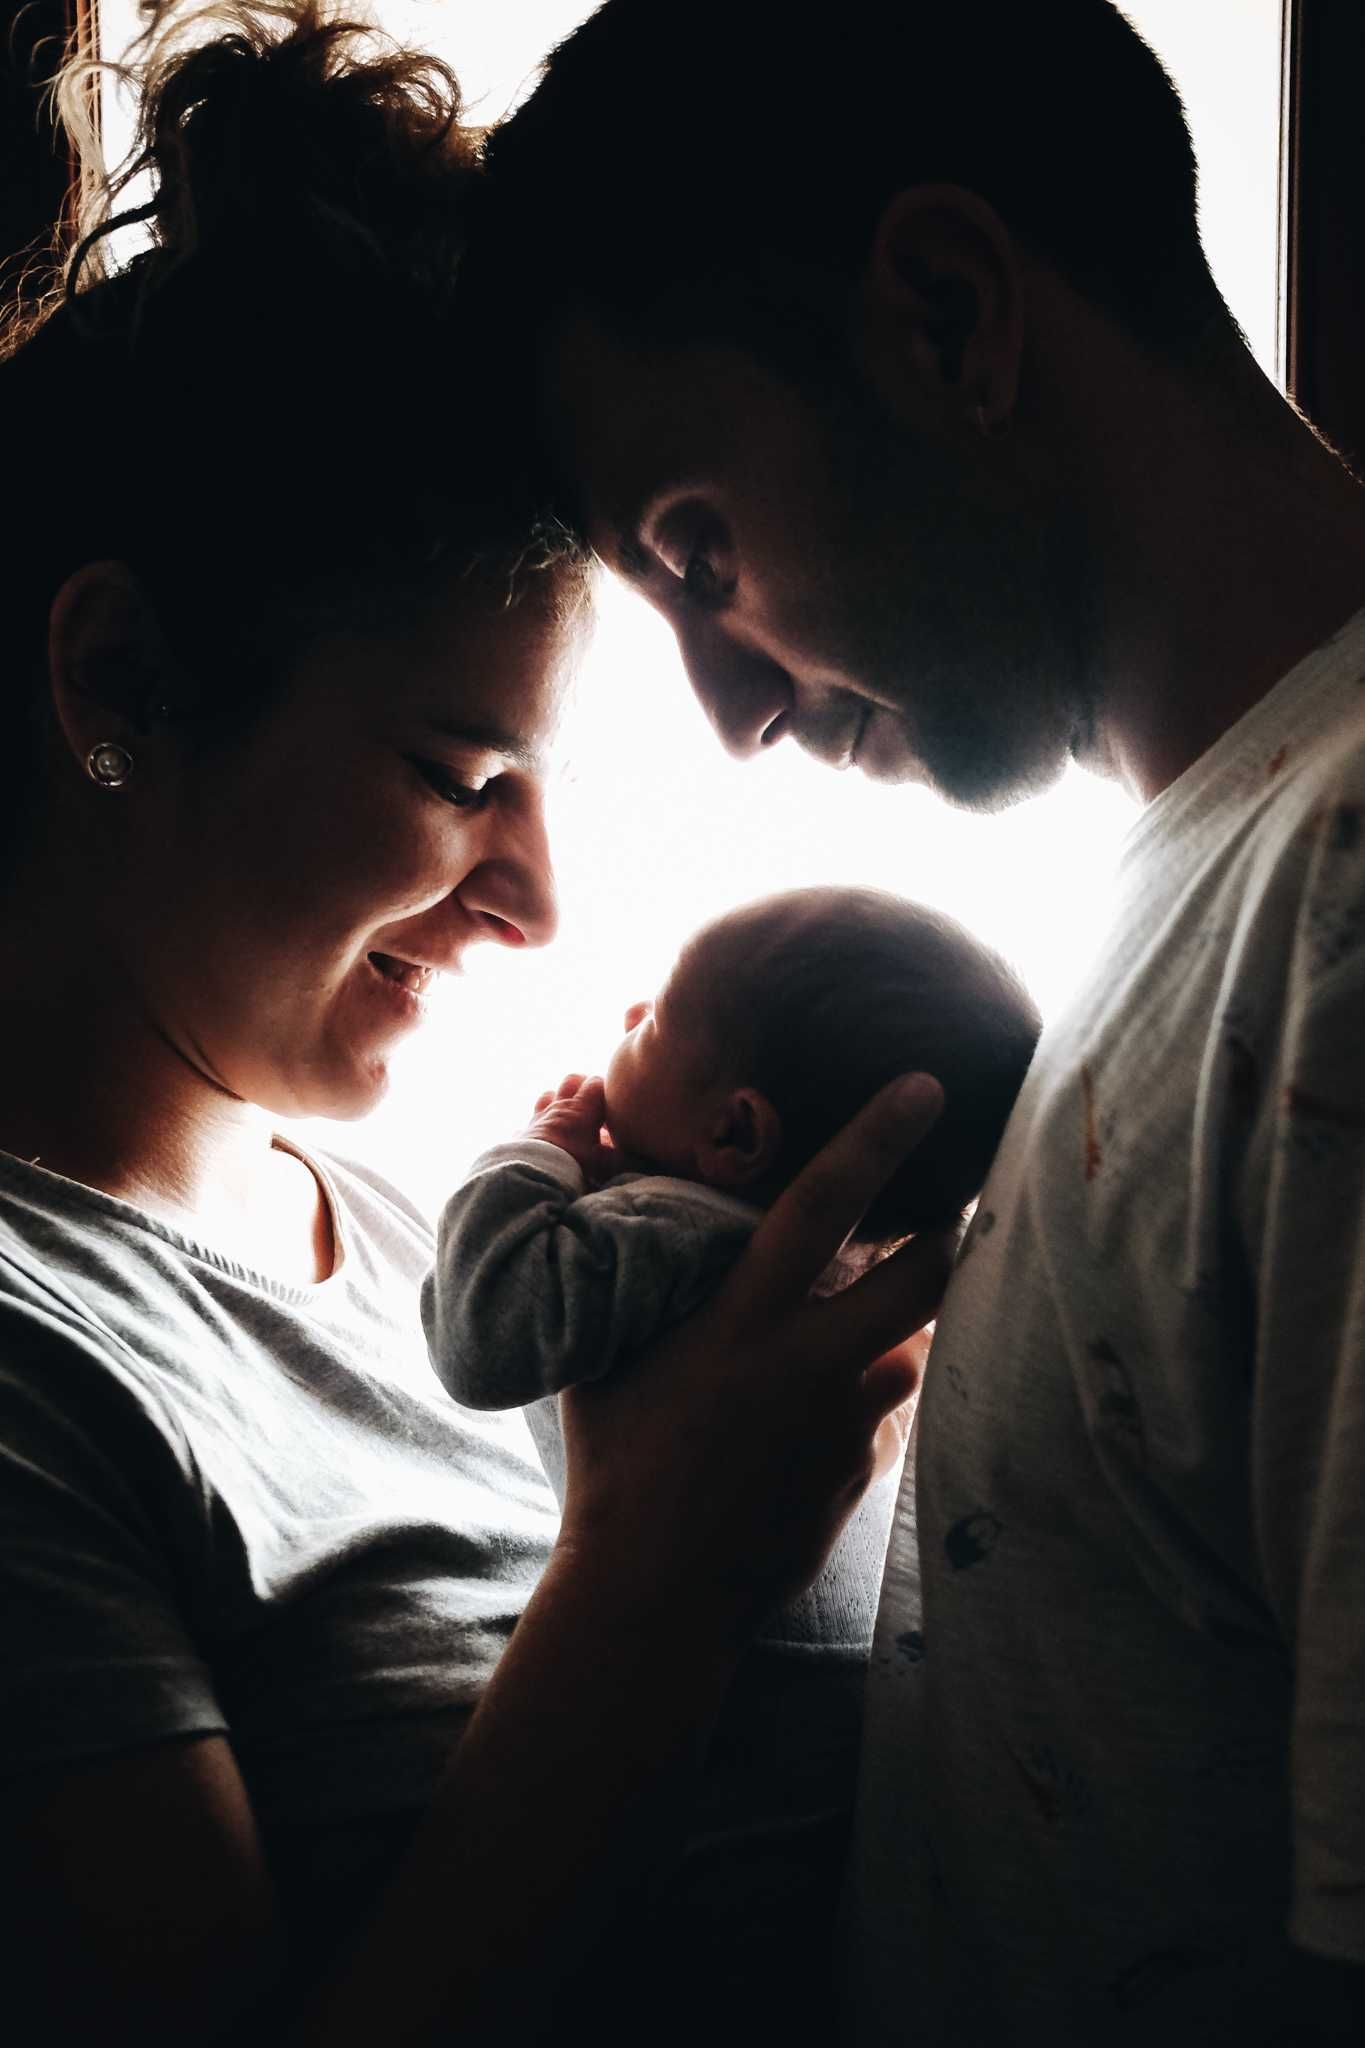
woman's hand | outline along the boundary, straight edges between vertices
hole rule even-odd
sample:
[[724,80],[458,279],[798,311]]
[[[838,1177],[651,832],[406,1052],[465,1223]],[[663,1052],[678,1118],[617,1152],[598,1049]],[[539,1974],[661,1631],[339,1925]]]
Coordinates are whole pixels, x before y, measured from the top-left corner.
[[935,1314],[951,1266],[952,1235],[917,1238],[838,1294],[813,1300],[812,1287],[885,1180],[938,1118],[943,1092],[922,1074],[890,1085],[804,1170],[762,1222],[749,1249],[714,1300],[611,1381],[577,1387],[561,1397],[569,1479],[561,1547],[590,1571],[608,1570],[616,1600],[632,1589],[642,1606],[674,1605],[695,1626],[745,1636],[768,1607],[812,1579],[875,1470],[879,1425],[908,1399],[917,1382],[923,1351],[904,1342]]

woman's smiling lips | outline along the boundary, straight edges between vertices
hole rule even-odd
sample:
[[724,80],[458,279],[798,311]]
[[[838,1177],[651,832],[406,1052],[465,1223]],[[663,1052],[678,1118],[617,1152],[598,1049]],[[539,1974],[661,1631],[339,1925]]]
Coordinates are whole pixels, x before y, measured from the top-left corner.
[[[400,1016],[407,1021],[416,1022],[425,1014],[426,996],[439,970],[431,965],[413,962],[379,951],[371,951],[367,956],[367,965],[371,971],[371,985],[384,994]],[[457,971],[458,961],[452,960],[449,971]]]
[[414,960],[375,949],[368,952],[365,962],[371,971],[371,985],[380,987],[409,1021],[415,1021],[425,1014],[426,998],[437,975],[461,973],[464,945],[486,936],[506,945],[517,946],[527,943],[519,927],[493,913],[480,911],[477,915],[477,928],[463,938],[441,963]]
[[426,991],[438,970],[430,965],[415,963],[399,957],[376,951],[369,954],[368,959],[382,974],[394,981],[414,995],[421,995]]

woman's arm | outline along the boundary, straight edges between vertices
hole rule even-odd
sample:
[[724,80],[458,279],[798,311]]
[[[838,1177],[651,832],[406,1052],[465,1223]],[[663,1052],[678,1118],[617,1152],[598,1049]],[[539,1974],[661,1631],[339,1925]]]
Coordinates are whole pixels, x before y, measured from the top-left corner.
[[[571,1479],[561,1542],[468,1729],[411,1852],[333,1981],[318,1989],[290,2038],[294,2048],[398,2048],[405,2043],[529,2038],[539,1996],[651,1863],[703,1728],[759,1615],[816,1570],[868,1478],[877,1422],[909,1392],[910,1368],[887,1350],[935,1311],[950,1254],[943,1242],[916,1242],[835,1298],[810,1301],[809,1288],[879,1185],[938,1113],[938,1089],[896,1086],[870,1106],[781,1199],[716,1299],[657,1348],[649,1370],[576,1391],[564,1401]],[[89,2017],[108,2036],[154,2043],[226,2041],[256,2003],[268,2011],[282,1952],[268,1876],[228,1743],[209,1737],[67,1777],[35,1803],[14,1877],[36,1945],[24,1971],[29,2046]]]
[[692,1766],[697,1734],[714,1713],[739,1654],[764,1611],[815,1574],[870,1477],[878,1422],[909,1393],[914,1369],[890,1348],[934,1314],[946,1279],[951,1249],[943,1240],[916,1241],[839,1296],[812,1302],[808,1291],[884,1180],[938,1114],[937,1087],[884,1090],[777,1203],[717,1298],[656,1348],[645,1370],[575,1390],[563,1399],[570,1482],[561,1541],[467,1732],[416,1846],[347,1970],[297,2034],[295,2048],[407,2042],[531,2038],[537,2002],[647,1868]]
[[7,1815],[0,1855],[0,1909],[4,1914],[3,2031],[12,2048],[37,2048],[83,2040],[137,2041],[141,2048],[179,2048],[185,2041],[218,2042],[275,1987],[284,1953],[269,1877],[249,1800],[226,1738],[193,1737],[47,1774],[6,1790]]

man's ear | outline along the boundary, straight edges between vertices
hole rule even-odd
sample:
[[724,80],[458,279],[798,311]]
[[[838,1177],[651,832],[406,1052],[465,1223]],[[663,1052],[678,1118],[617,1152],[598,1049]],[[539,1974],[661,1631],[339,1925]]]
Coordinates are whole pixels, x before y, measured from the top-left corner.
[[1014,240],[993,207],[965,188],[937,183],[900,191],[887,203],[876,226],[862,281],[858,353],[864,373],[893,413],[920,424],[944,413],[980,434],[998,430],[1008,422],[1017,401],[1023,330],[1022,278]]
[[707,1184],[722,1189],[738,1189],[761,1178],[776,1161],[782,1142],[781,1120],[773,1104],[761,1092],[751,1088],[739,1088],[728,1093],[698,1151],[698,1170]]
[[85,564],[67,579],[55,596],[49,615],[48,657],[53,706],[57,722],[75,758],[83,764],[92,748],[105,741],[127,747],[146,734],[170,690],[169,656],[153,609],[129,567],[116,561]]

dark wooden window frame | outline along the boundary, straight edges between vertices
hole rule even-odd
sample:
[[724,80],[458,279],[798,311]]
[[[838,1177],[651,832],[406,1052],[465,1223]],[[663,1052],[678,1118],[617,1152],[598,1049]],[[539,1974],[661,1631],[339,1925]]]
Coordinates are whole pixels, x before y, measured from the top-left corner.
[[1360,98],[1365,72],[1365,9],[1360,0],[1285,0],[1284,23],[1280,236],[1281,372],[1286,392],[1356,467],[1365,473],[1365,129]]

